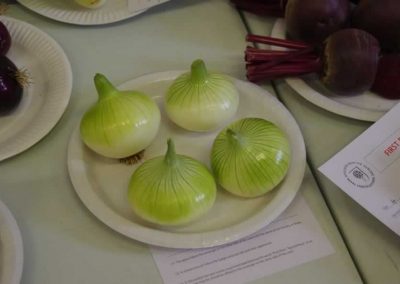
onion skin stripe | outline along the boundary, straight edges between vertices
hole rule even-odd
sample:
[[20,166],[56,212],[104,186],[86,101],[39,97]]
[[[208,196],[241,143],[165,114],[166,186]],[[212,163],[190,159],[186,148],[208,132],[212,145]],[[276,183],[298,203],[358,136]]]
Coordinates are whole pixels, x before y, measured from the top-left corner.
[[215,201],[216,195],[216,184],[213,177],[207,168],[203,165],[190,157],[182,155],[176,155],[173,164],[169,164],[162,156],[151,159],[142,164],[133,174],[130,183],[128,196],[134,210],[141,217],[151,222],[163,225],[177,225],[188,222],[200,216],[209,210]]
[[111,158],[124,158],[129,157],[138,153],[147,147],[152,141],[156,135],[160,124],[161,116],[159,108],[152,98],[143,93],[136,91],[120,91],[113,86],[102,74],[96,74],[94,80],[99,97],[98,101],[85,112],[80,124],[80,134],[82,139],[87,146],[95,152],[103,156]]
[[164,105],[168,118],[179,126],[187,130],[200,132],[211,131],[223,126],[236,114],[239,104],[239,93],[235,85],[231,79],[223,74],[211,73],[206,72],[204,64],[199,61],[195,61],[192,65],[192,70],[177,77],[168,89],[164,101]]
[[[212,147],[211,158],[211,164],[218,183],[224,188],[234,194],[245,197],[255,197],[265,193],[276,187],[282,180],[286,174],[289,166],[291,152],[290,151],[290,145],[284,133],[275,125],[263,119],[257,118],[246,118],[235,122],[220,132],[217,136]],[[230,133],[234,133],[232,137]]]
[[217,103],[222,102],[228,99],[231,103],[235,100],[228,93],[232,93],[234,88],[228,78],[218,74],[210,74],[207,83],[201,84],[194,84],[190,82],[188,73],[183,75],[184,76],[178,78],[168,91],[168,95],[166,97],[166,103],[172,106],[186,107],[204,103],[208,101],[209,103],[213,102]]

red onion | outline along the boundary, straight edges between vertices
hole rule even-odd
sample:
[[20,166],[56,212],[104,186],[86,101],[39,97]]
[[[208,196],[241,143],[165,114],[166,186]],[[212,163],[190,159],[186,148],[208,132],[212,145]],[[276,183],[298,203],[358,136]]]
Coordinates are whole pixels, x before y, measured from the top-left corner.
[[8,51],[11,45],[11,37],[9,32],[6,26],[1,22],[0,23],[0,55],[5,55]]
[[22,98],[23,90],[28,81],[27,74],[18,70],[14,63],[4,55],[0,55],[0,114],[8,113],[14,109],[18,106]]

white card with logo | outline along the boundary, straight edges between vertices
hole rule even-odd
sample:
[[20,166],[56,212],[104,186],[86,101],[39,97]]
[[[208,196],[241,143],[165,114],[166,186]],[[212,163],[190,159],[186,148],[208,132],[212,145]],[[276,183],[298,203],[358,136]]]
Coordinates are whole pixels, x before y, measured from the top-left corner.
[[400,235],[400,104],[399,103],[357,138],[318,169],[362,206],[397,234]]
[[151,247],[151,252],[165,284],[218,284],[222,283],[241,284],[261,278],[334,253],[334,249],[325,235],[304,199],[299,194],[288,209],[278,218],[265,228],[247,237],[225,245],[202,249],[171,249],[155,247]]
[[137,12],[142,10],[147,9],[154,6],[159,5],[165,2],[167,2],[170,0],[127,0],[128,2],[128,8],[130,12]]

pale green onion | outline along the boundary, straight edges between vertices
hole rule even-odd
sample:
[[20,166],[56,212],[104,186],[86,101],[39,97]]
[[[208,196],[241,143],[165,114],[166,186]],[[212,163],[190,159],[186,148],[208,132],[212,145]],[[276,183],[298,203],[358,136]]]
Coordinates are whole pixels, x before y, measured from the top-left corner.
[[146,161],[135,170],[130,181],[128,193],[128,199],[134,211],[137,215],[150,222],[161,225],[182,225],[197,219],[208,211],[214,203],[216,196],[216,184],[212,175],[205,165],[190,157],[183,155],[176,154],[172,140],[168,140],[168,149],[165,156],[159,156]]
[[275,188],[284,178],[288,170],[291,155],[289,142],[284,133],[274,124],[266,120],[259,118],[244,118],[233,123],[219,133],[213,143],[211,154],[211,165],[217,181],[224,189],[235,195],[246,197],[256,197],[264,194]]
[[98,95],[98,100],[84,115],[80,124],[80,132],[83,142],[92,150],[101,155],[112,158],[126,158],[136,154],[148,147],[155,137],[158,131],[160,123],[160,112],[158,106],[149,96],[137,91],[121,91],[115,88],[105,76],[101,74],[96,74],[94,80]]
[[165,107],[168,117],[177,125],[185,129],[193,131],[210,131],[222,126],[235,115],[239,104],[239,94],[237,89],[232,80],[228,77],[222,74],[208,72],[204,63],[202,60],[195,60],[191,66],[191,71],[183,74],[176,78],[168,90],[165,99]]

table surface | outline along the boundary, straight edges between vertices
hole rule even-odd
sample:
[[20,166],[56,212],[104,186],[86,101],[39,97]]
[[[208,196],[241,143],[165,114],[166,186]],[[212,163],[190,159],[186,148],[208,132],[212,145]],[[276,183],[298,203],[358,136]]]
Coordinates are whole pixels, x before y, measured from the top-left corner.
[[[71,63],[74,79],[71,100],[62,118],[52,131],[38,143],[26,151],[0,163],[0,199],[7,205],[19,224],[24,244],[24,268],[21,283],[97,283],[163,283],[147,245],[122,236],[107,227],[88,211],[78,198],[69,180],[66,164],[66,151],[70,135],[78,123],[83,113],[96,99],[92,79],[96,72],[104,73],[117,85],[143,74],[167,70],[186,69],[195,58],[203,58],[210,68],[245,80],[243,54],[246,44],[244,37],[250,31],[265,34],[269,33],[274,20],[238,11],[225,0],[175,0],[154,8],[136,17],[109,25],[84,27],[62,23],[38,15],[19,5],[11,5],[7,15],[31,23],[51,36],[61,45]],[[252,283],[329,283],[400,283],[400,253],[399,238],[320,174],[316,169],[323,163],[368,127],[370,123],[344,118],[318,108],[301,98],[283,82],[278,81],[273,84],[262,84],[263,88],[278,96],[295,117],[304,135],[308,156],[308,165],[299,195],[303,195],[335,250],[334,254],[260,279]],[[336,137],[321,145],[320,137]]]

